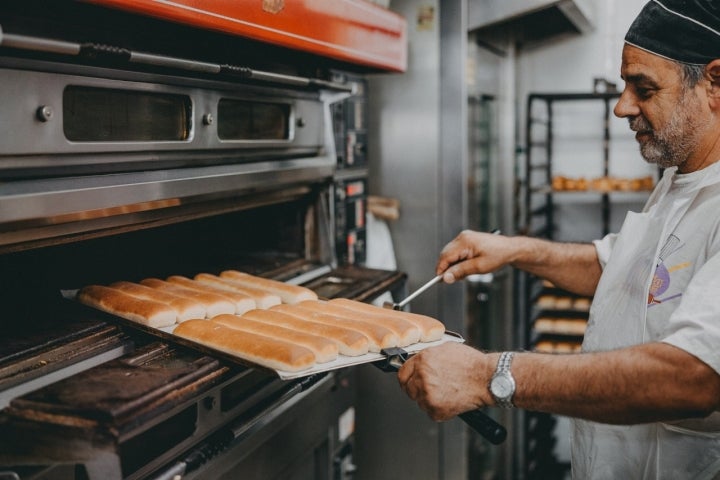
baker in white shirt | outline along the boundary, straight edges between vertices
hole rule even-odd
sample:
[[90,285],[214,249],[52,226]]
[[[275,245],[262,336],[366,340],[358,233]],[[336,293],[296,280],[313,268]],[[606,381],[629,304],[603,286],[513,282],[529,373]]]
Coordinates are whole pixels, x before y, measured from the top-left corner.
[[716,0],[650,0],[626,33],[621,72],[625,87],[613,113],[627,119],[646,160],[666,170],[642,212],[629,212],[620,231],[590,244],[560,243],[525,237],[510,237],[464,231],[442,250],[436,269],[448,283],[510,265],[541,277],[570,292],[594,297],[581,353],[558,355],[523,352],[484,353],[465,345],[449,344],[425,350],[409,360],[397,374],[403,390],[437,421],[449,419],[462,412],[490,405],[522,408],[573,417],[572,446],[573,478],[584,479],[720,479],[720,304],[720,63],[720,3]]

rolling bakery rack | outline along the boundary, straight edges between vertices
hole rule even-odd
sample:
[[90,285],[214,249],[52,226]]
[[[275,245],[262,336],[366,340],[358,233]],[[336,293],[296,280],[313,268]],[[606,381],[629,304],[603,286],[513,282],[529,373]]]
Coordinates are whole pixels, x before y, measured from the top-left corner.
[[[616,200],[641,206],[655,182],[651,175],[638,178],[619,178],[613,175],[611,164],[613,136],[611,125],[613,107],[620,95],[613,85],[604,82],[605,87],[592,92],[530,93],[527,98],[525,132],[525,160],[518,183],[518,198],[517,231],[522,234],[553,240],[567,240],[558,236],[558,231],[564,220],[559,212],[559,206],[577,204],[584,208],[595,207],[589,215],[598,215],[599,231],[590,238],[574,238],[573,241],[589,241],[611,232],[613,206]],[[579,351],[587,321],[591,298],[577,296],[529,274],[518,271],[516,281],[519,290],[517,310],[526,348],[536,351],[552,353],[563,353]],[[592,148],[593,157],[600,160],[600,175],[594,178],[561,175],[558,169],[558,146],[568,138],[562,136],[556,121],[559,110],[580,105],[589,107],[592,116],[572,117],[586,123],[599,122],[599,128],[592,137],[592,142],[580,148]],[[554,450],[558,440],[554,433],[558,425],[558,417],[543,413],[526,412],[524,420],[525,436],[526,479],[563,479],[570,465],[555,455]]]

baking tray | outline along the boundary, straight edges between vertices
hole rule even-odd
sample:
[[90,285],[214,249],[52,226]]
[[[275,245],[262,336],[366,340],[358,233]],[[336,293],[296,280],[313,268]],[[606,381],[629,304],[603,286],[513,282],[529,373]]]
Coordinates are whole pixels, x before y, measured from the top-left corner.
[[[220,358],[235,364],[247,367],[262,369],[273,372],[281,379],[290,380],[339,369],[384,360],[386,355],[372,352],[357,356],[348,356],[339,354],[337,359],[330,362],[317,364],[311,368],[295,372],[272,369],[249,361],[233,355],[173,334],[176,325],[158,328],[145,325],[84,305],[76,300],[77,290],[62,290],[63,298],[70,300],[76,305],[86,311],[91,311],[131,327],[148,333],[155,336],[202,352],[217,358]],[[456,332],[446,331],[440,339],[432,342],[420,342],[402,348],[408,353],[413,354],[428,348],[450,342],[465,343],[464,338]]]

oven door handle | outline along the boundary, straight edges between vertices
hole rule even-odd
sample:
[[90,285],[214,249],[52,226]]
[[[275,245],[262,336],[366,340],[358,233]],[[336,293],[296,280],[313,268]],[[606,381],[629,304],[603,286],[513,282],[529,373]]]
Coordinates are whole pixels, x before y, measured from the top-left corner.
[[267,423],[286,411],[293,406],[302,398],[299,394],[310,390],[328,375],[328,371],[304,377],[292,383],[286,388],[269,404],[249,420],[243,419],[236,424],[222,429],[209,437],[186,454],[184,458],[174,463],[151,478],[155,480],[178,480],[183,476],[196,470],[213,458],[232,447],[241,441],[257,426],[262,422]]

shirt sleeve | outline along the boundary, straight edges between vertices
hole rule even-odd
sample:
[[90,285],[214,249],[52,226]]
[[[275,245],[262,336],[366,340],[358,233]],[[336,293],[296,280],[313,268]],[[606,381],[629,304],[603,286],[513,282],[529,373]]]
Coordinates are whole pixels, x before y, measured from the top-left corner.
[[594,240],[593,243],[596,249],[598,260],[602,268],[604,269],[609,260],[611,254],[617,238],[617,234],[612,233],[607,235],[603,238],[599,240]]
[[671,315],[662,341],[675,346],[692,354],[720,373],[720,313],[720,303],[717,296],[720,291],[720,253],[715,253],[700,269],[692,279],[683,295],[680,305]]

